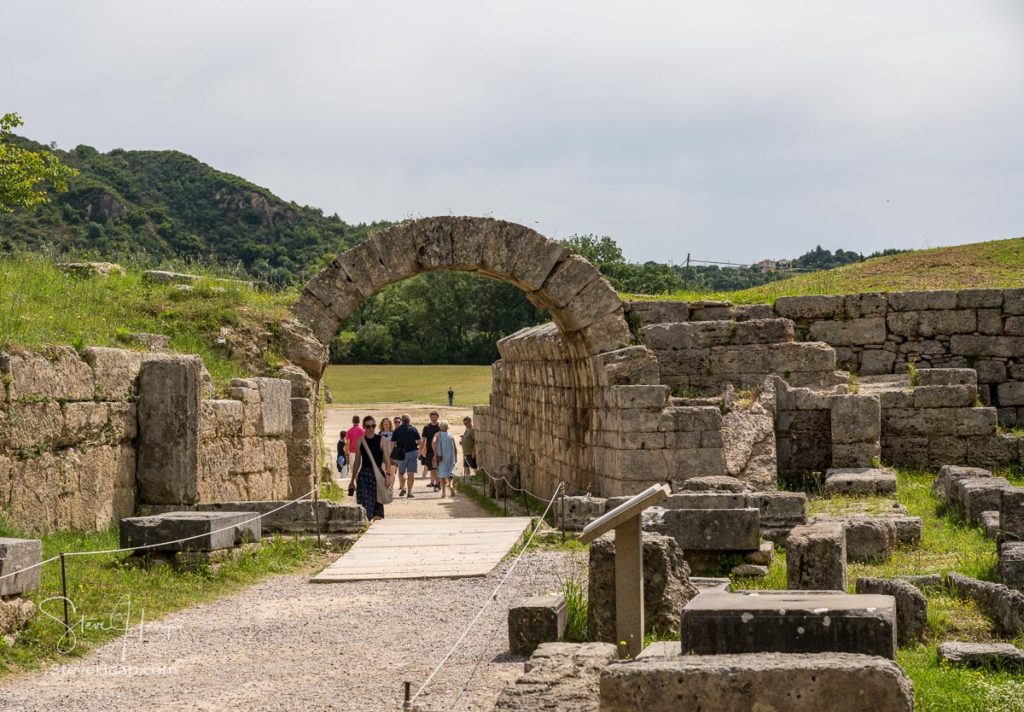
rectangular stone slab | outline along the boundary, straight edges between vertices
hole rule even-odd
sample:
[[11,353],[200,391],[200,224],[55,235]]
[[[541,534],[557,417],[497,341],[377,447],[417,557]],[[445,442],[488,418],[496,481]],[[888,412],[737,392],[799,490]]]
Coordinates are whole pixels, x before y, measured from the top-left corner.
[[895,599],[888,595],[821,592],[758,591],[734,593],[704,593],[694,598],[683,608],[681,623],[682,649],[684,653],[701,655],[770,652],[796,653],[848,652],[894,658],[896,649]]
[[[241,543],[259,541],[261,537],[260,522],[252,512],[198,512],[182,511],[149,516],[125,518],[120,521],[120,547],[158,545],[151,548],[155,551],[209,551],[231,548]],[[181,543],[170,543],[187,537],[197,537]]]
[[911,712],[914,708],[913,684],[895,662],[876,657],[844,653],[812,654],[763,653],[744,655],[683,656],[666,659],[655,656],[629,662],[614,662],[602,671],[600,683],[600,712],[680,712],[686,710],[704,710],[708,712],[752,712],[760,710],[778,712],[862,712],[869,710],[892,712]]
[[[40,540],[35,540],[0,537],[0,575],[8,578],[0,578],[0,596],[10,596],[20,594],[37,589],[40,585],[41,567],[37,566],[30,570],[22,570],[42,561],[42,549]],[[18,571],[22,572],[12,576],[7,575]]]
[[824,496],[841,495],[874,495],[895,494],[897,490],[897,480],[895,472],[878,468],[835,468],[827,470],[823,492]]
[[737,509],[653,509],[644,514],[643,525],[644,531],[651,531],[673,537],[685,551],[757,551],[760,544],[760,511],[755,508]]
[[536,596],[518,600],[508,611],[508,628],[510,652],[516,655],[528,656],[542,643],[556,642],[562,638],[567,622],[567,605],[563,594],[544,596]]

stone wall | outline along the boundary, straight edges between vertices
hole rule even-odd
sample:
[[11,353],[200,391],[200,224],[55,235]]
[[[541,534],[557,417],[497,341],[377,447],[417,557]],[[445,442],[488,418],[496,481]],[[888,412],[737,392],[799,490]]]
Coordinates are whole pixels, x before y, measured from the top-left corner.
[[259,378],[234,380],[229,399],[214,400],[210,377],[199,358],[90,346],[81,355],[69,346],[55,346],[39,352],[9,349],[0,354],[0,515],[19,529],[41,532],[63,529],[102,529],[133,512],[137,503],[186,504],[221,501],[289,498],[310,491],[312,466],[308,459],[288,457],[292,437],[306,438],[312,419],[308,414],[301,427],[293,428],[293,412],[308,410],[310,399],[294,398],[291,380]]
[[908,361],[919,367],[973,368],[977,371],[980,397],[983,404],[997,407],[1000,423],[1009,426],[1024,424],[1024,289],[969,289],[963,290],[880,293],[779,298],[774,309],[776,314],[794,320],[797,338],[825,342],[835,347],[839,366],[863,375],[898,373]]
[[[774,434],[771,428],[771,414],[755,402],[742,409],[714,400],[699,401],[671,398],[669,387],[660,383],[659,364],[654,352],[642,346],[626,347],[581,360],[571,359],[556,326],[549,324],[520,331],[498,342],[501,360],[494,364],[490,405],[475,408],[479,463],[492,474],[505,471],[508,464],[515,463],[522,478],[521,485],[542,496],[549,496],[562,481],[570,494],[592,493],[604,496],[630,495],[652,484],[666,482],[676,485],[693,477],[731,474],[762,486],[774,478]],[[723,432],[731,437],[727,445],[723,440]]]

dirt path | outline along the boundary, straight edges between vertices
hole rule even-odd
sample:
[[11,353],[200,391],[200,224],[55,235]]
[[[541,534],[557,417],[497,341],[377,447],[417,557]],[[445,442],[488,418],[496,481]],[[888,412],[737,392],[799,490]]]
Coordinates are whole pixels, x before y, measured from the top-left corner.
[[[416,690],[488,598],[512,561],[507,560],[487,577],[313,584],[298,575],[279,576],[244,591],[164,618],[58,668],[16,678],[0,686],[0,708],[6,711],[262,710],[399,710],[406,679]],[[502,687],[523,672],[522,660],[508,657],[507,609],[515,597],[557,591],[560,579],[568,575],[586,576],[581,563],[565,552],[528,552],[510,580],[418,702],[432,710],[490,710]]]

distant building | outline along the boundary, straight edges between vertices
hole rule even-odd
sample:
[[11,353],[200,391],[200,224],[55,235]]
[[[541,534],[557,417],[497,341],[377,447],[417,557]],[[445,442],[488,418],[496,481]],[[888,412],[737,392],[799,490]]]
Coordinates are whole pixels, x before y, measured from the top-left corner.
[[777,261],[772,259],[765,259],[754,264],[759,267],[766,272],[774,271],[777,267]]

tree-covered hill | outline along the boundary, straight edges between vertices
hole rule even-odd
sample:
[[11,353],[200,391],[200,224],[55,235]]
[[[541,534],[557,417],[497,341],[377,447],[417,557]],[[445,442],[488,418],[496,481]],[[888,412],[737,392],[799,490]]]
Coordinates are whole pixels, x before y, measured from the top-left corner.
[[[69,191],[54,194],[51,203],[0,215],[0,252],[21,249],[139,261],[198,260],[239,267],[250,275],[279,285],[298,283],[312,275],[329,257],[363,240],[375,225],[349,225],[336,216],[324,216],[321,210],[282,200],[269,191],[233,175],[215,169],[179,151],[132,151],[116,149],[104,154],[83,144],[70,151],[53,150],[64,163],[80,171],[69,183]],[[25,138],[10,136],[11,143],[37,150],[44,147]]]

